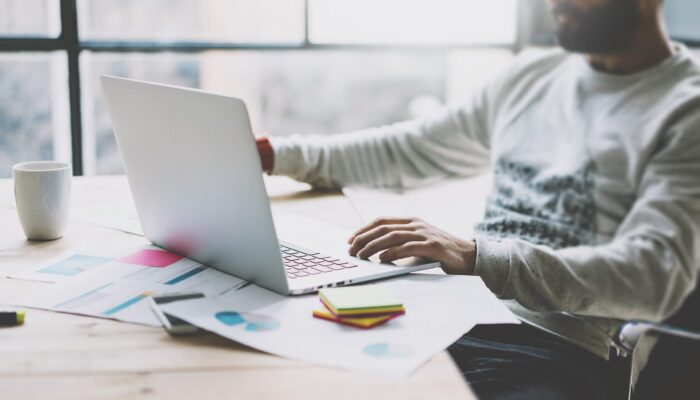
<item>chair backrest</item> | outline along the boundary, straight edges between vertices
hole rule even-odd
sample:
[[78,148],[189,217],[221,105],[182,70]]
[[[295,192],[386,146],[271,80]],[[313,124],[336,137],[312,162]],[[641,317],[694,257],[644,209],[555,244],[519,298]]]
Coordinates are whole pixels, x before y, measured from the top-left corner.
[[667,322],[670,325],[689,330],[700,332],[700,279],[699,279],[694,290],[685,301],[681,309],[674,314]]
[[[700,366],[700,343],[696,343],[686,339],[662,336],[651,353],[648,365],[641,373],[636,390],[632,398],[638,400],[666,398],[673,399],[697,399],[698,394],[697,371]],[[669,325],[700,333],[700,279],[694,291],[690,294],[679,311],[665,322]]]

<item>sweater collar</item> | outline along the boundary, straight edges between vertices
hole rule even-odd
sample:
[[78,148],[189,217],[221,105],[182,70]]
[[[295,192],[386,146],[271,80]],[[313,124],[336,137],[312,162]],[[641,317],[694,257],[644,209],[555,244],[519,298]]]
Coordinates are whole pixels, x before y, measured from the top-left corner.
[[578,68],[580,69],[583,80],[592,85],[623,85],[641,81],[651,76],[658,74],[690,57],[689,51],[685,45],[673,42],[674,54],[655,65],[643,70],[629,74],[613,74],[598,70],[591,65],[583,54],[576,54],[574,57]]

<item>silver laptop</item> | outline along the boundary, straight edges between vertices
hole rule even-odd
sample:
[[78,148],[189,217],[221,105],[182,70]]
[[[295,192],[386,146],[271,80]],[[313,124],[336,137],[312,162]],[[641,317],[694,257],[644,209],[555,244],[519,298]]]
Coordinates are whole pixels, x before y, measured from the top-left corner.
[[101,80],[118,145],[145,237],[156,245],[282,294],[300,294],[312,292],[324,287],[344,285],[387,277],[439,266],[436,262],[420,260],[397,264],[381,264],[339,254],[338,246],[308,249],[295,246],[294,237],[278,240],[262,175],[261,163],[252,132],[245,104],[240,99],[207,93],[196,90],[104,76]]

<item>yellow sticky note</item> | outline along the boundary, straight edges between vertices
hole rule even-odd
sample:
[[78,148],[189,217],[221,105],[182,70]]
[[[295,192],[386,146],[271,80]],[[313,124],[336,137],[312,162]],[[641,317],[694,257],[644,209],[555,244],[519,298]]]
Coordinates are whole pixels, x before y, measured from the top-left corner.
[[319,296],[321,300],[335,315],[344,316],[357,315],[368,316],[374,314],[382,314],[401,313],[405,311],[401,300],[390,291],[379,286],[373,285],[355,286],[336,288],[320,289]]

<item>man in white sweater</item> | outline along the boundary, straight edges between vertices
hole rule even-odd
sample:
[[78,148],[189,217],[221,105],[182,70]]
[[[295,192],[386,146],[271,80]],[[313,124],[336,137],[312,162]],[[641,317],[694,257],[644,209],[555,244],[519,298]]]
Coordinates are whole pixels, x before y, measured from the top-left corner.
[[382,219],[358,230],[349,241],[349,254],[364,258],[377,254],[387,262],[412,255],[440,261],[446,273],[479,275],[496,295],[508,301],[511,308],[527,323],[522,326],[500,326],[477,328],[449,349],[477,394],[486,399],[604,398],[608,367],[606,360],[610,338],[622,319],[664,320],[678,310],[695,286],[700,264],[700,68],[685,47],[668,42],[661,20],[661,0],[550,0],[558,27],[559,40],[563,49],[525,52],[506,70],[479,90],[464,104],[430,118],[340,135],[275,137],[258,141],[265,169],[325,188],[359,184],[388,187],[409,187],[440,179],[469,176],[491,168],[494,173],[494,187],[482,222],[475,227],[476,237],[460,239],[422,221],[402,216]]

